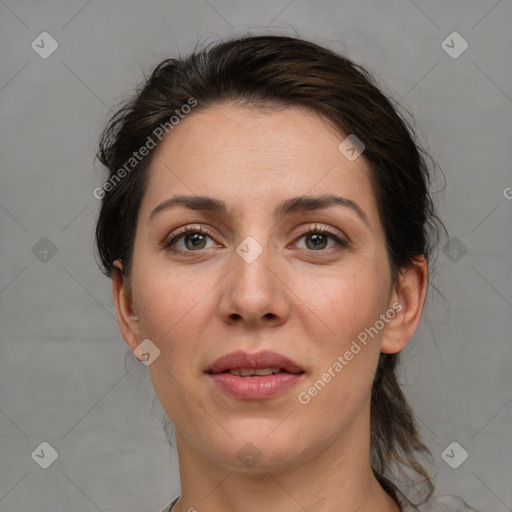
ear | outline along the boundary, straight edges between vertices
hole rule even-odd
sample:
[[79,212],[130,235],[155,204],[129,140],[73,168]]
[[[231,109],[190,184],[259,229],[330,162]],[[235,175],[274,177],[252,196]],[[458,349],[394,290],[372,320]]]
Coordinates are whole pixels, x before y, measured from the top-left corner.
[[123,267],[120,261],[116,259],[112,273],[112,279],[113,295],[119,328],[123,338],[133,351],[139,345],[142,340],[140,323],[133,308],[130,288],[128,278],[123,275]]
[[420,322],[428,285],[428,266],[425,258],[422,254],[414,260],[410,267],[402,270],[399,275],[398,282],[391,292],[388,312],[394,310],[395,314],[387,323],[381,343],[381,352],[389,354],[397,353],[403,350],[415,332]]

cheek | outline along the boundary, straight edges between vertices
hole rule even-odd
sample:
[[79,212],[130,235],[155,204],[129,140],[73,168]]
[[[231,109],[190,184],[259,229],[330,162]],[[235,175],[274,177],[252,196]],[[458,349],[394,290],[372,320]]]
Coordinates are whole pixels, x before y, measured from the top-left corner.
[[179,382],[187,382],[191,377],[191,369],[198,351],[198,345],[204,325],[208,318],[206,293],[211,287],[204,278],[191,278],[190,273],[184,280],[184,272],[180,272],[175,269],[156,269],[154,264],[144,265],[140,258],[137,266],[133,265],[132,286],[135,309],[138,313],[143,338],[151,340],[160,350],[159,356],[149,368],[155,389],[160,399],[162,391],[168,398],[179,395]]
[[[357,262],[349,266],[321,275],[309,273],[296,277],[289,286],[293,292],[291,300],[300,308],[302,318],[308,318],[319,326],[324,334],[324,338],[329,337],[333,340],[329,345],[341,348],[367,327],[373,325],[386,306],[389,289],[387,275],[384,266],[372,261],[367,261],[363,264]],[[326,341],[321,341],[324,346]]]
[[141,320],[141,325],[147,336],[159,339],[185,322],[191,323],[189,313],[193,314],[193,310],[209,288],[208,275],[185,270],[168,258],[161,249],[152,249],[155,243],[150,237],[149,233],[138,232],[135,243],[132,270],[132,287],[134,306]]
[[382,301],[376,296],[361,293],[359,286],[346,286],[330,299],[328,320],[330,329],[335,332],[327,338],[318,338],[313,341],[314,369],[305,385],[299,389],[296,399],[304,416],[312,421],[317,417],[322,417],[322,422],[318,427],[323,431],[323,435],[328,436],[335,424],[335,429],[348,427],[365,405],[369,403],[372,385],[380,353],[380,343],[382,332],[375,333],[370,330],[382,312]]
[[311,408],[307,414],[321,414],[331,419],[340,418],[340,412],[344,410],[343,417],[352,417],[356,410],[369,398],[372,384],[380,352],[380,341],[383,334],[382,330],[376,333],[372,329],[387,306],[388,278],[385,269],[376,264],[344,271],[321,282],[314,278],[302,285],[301,292],[297,294],[309,307],[303,309],[305,315],[320,318],[326,334],[322,337],[313,337],[311,341],[314,346],[312,353],[314,361],[314,369],[307,386],[301,388],[302,399],[297,398],[299,403]]
[[133,282],[134,300],[142,312],[139,316],[143,336],[157,345],[161,354],[149,367],[150,375],[155,393],[175,425],[179,425],[183,416],[175,411],[194,411],[198,398],[193,390],[196,383],[197,370],[195,363],[206,324],[213,313],[207,309],[209,305],[206,294],[212,285],[201,278],[183,279],[183,272],[141,272],[138,277],[134,271]]

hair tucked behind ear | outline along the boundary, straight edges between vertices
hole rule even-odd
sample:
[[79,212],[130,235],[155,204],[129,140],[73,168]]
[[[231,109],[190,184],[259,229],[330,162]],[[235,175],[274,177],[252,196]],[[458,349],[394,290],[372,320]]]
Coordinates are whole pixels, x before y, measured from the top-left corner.
[[[109,170],[112,183],[114,176],[155,131],[193,98],[197,105],[192,113],[222,102],[236,102],[251,107],[307,107],[325,116],[338,128],[341,140],[352,133],[366,146],[361,158],[368,164],[369,174],[385,234],[390,273],[393,280],[419,256],[424,255],[432,271],[432,253],[438,242],[441,223],[435,213],[429,189],[431,178],[427,162],[428,156],[417,143],[414,129],[402,116],[398,105],[382,93],[371,75],[363,68],[346,57],[310,42],[290,37],[268,36],[251,36],[219,43],[202,49],[183,59],[168,59],[159,64],[139,92],[115,115],[102,136],[98,158]],[[414,471],[423,479],[427,489],[426,499],[432,494],[433,484],[417,456],[429,452],[421,441],[413,414],[398,384],[395,371],[399,356],[382,354],[373,384],[371,406],[371,449],[372,467],[382,482],[392,479],[394,466],[401,465]],[[128,172],[110,191],[105,187],[96,233],[97,246],[104,272],[111,275],[114,260],[120,259],[129,273],[138,211],[144,191],[150,154]]]

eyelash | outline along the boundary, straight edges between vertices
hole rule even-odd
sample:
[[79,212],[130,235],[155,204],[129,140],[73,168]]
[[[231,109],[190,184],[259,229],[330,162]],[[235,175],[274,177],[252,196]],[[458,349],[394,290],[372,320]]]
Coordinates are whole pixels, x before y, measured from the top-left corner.
[[[328,228],[322,226],[318,226],[315,224],[312,228],[310,227],[307,228],[298,235],[297,240],[309,234],[321,234],[326,235],[337,243],[342,248],[348,248],[349,245],[347,240],[343,238],[336,232]],[[311,250],[311,252],[325,252],[325,250],[319,250],[317,251]],[[339,248],[336,250],[340,250]]]
[[[214,237],[212,232],[201,227],[198,228],[190,226],[181,229],[172,236],[169,240],[164,243],[164,249],[170,249],[176,242],[187,234],[194,234],[198,233],[199,234],[206,235],[213,239]],[[196,251],[186,251],[189,252],[198,252]]]
[[[320,227],[315,224],[312,228],[308,228],[300,233],[296,239],[299,239],[309,234],[320,234],[327,235],[338,244],[342,248],[349,248],[349,242],[337,233],[325,227],[321,226]],[[213,239],[214,239],[214,234],[210,231],[201,227],[197,227],[187,226],[174,234],[171,238],[164,243],[163,248],[170,251],[172,246],[187,234],[199,234],[206,235]],[[323,249],[318,251],[310,250],[310,252],[327,252]],[[199,252],[200,250],[194,251],[188,250],[184,252]]]

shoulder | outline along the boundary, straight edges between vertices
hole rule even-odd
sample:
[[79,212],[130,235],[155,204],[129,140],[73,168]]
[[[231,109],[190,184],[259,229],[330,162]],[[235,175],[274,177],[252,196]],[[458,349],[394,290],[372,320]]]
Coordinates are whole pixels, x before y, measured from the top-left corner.
[[419,512],[419,511],[406,497],[406,496],[397,489],[395,491],[396,498],[400,507],[400,512]]
[[166,507],[159,512],[170,512],[174,504],[178,501],[179,497],[178,495],[167,507]]
[[404,494],[397,490],[396,493],[396,497],[400,507],[400,512],[461,512],[479,512],[470,506],[462,499],[451,495],[445,496],[435,496],[429,499],[427,503],[421,507],[421,510],[411,503]]

